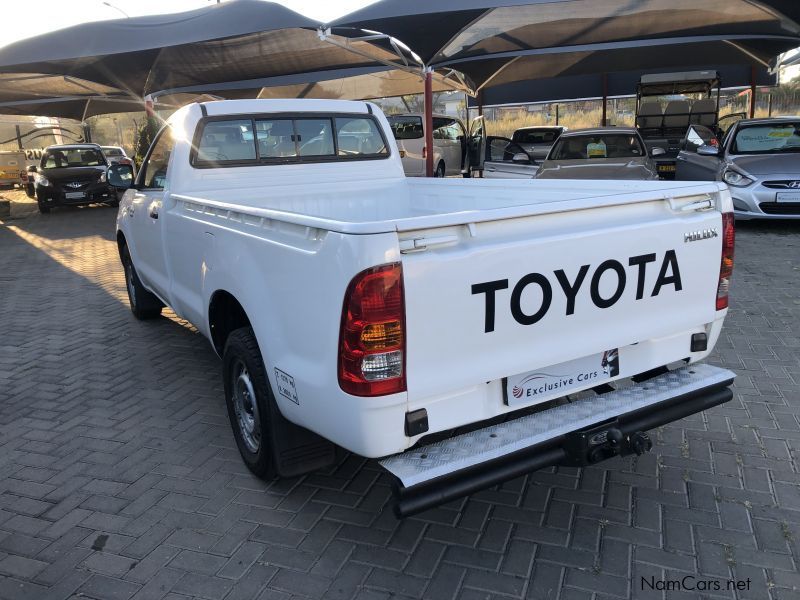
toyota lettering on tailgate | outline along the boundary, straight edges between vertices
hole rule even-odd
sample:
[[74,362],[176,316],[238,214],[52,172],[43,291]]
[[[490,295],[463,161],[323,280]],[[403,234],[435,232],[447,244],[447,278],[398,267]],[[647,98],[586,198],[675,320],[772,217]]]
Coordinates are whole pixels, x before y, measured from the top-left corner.
[[[541,273],[534,272],[524,275],[513,287],[510,297],[510,310],[514,319],[521,325],[532,325],[541,320],[550,309],[553,298],[553,290],[556,286],[562,291],[566,299],[566,315],[574,314],[576,299],[580,291],[588,286],[588,292],[594,305],[602,309],[609,308],[618,302],[625,292],[628,276],[625,266],[617,260],[610,259],[598,264],[585,286],[592,265],[588,264],[582,265],[572,280],[563,269],[554,270],[553,275],[557,284],[551,283],[551,278]],[[510,288],[509,279],[501,279],[474,284],[471,287],[473,295],[485,294],[485,333],[494,331],[498,291]],[[665,286],[674,286],[674,291],[681,291],[682,287],[680,272],[675,250],[668,250],[663,256],[658,274],[649,295],[653,297],[658,295]],[[630,257],[627,262],[636,279],[635,300],[642,300],[645,296],[648,266],[657,262],[657,254],[651,253]],[[541,291],[541,303],[537,310],[531,314],[524,312],[521,304],[522,294],[529,285],[537,285]],[[616,280],[616,286],[612,294],[604,298],[600,291],[600,282],[603,275],[609,271]]]

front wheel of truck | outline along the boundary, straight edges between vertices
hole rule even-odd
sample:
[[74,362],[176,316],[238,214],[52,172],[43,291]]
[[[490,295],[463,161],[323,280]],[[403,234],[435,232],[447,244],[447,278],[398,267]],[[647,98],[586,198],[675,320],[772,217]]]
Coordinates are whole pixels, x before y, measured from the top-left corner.
[[251,327],[244,327],[234,331],[228,336],[223,353],[223,374],[227,409],[237,446],[244,461],[249,470],[262,479],[272,479],[276,474],[272,449],[269,420],[275,400],[267,377],[260,351]]
[[135,268],[127,245],[123,245],[121,252],[121,259],[125,274],[126,287],[128,292],[130,308],[135,317],[140,320],[154,319],[160,315],[163,307],[161,301],[144,287],[139,278]]

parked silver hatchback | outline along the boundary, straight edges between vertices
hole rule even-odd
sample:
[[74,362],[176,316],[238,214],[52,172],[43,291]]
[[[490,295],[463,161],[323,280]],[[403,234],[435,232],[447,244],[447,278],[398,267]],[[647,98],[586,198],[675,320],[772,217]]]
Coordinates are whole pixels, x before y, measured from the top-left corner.
[[741,120],[733,125],[719,145],[709,129],[698,125],[690,127],[677,159],[676,180],[715,180],[727,183],[732,195],[736,219],[800,219],[800,116]]

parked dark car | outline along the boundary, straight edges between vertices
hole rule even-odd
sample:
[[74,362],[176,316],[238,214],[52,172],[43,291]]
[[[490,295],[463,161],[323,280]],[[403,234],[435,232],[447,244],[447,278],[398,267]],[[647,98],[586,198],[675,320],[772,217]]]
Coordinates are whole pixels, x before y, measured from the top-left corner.
[[32,171],[34,182],[34,191],[41,213],[48,213],[54,207],[83,205],[97,203],[118,204],[117,190],[107,182],[108,161],[97,144],[76,144],[67,145],[51,146],[45,149],[39,167]]

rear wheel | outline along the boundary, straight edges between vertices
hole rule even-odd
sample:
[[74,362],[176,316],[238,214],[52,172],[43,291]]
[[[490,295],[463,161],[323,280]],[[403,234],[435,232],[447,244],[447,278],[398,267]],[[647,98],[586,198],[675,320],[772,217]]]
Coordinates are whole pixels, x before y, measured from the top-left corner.
[[125,273],[126,284],[131,310],[134,315],[137,319],[144,320],[152,319],[159,316],[163,307],[163,303],[153,294],[144,287],[139,278],[132,261],[128,247],[126,245],[122,247],[121,257]]
[[227,410],[238,449],[248,469],[262,479],[273,479],[276,474],[272,450],[272,442],[269,438],[270,428],[271,405],[275,402],[266,374],[261,355],[253,331],[249,326],[234,331],[228,336],[223,353],[223,372]]
[[232,331],[226,341],[223,353],[223,373],[227,410],[238,448],[246,465],[255,475],[264,479],[295,477],[329,466],[336,461],[336,448],[334,444],[314,433],[287,420],[280,411],[270,384],[259,347],[252,328],[248,326]]
[[441,160],[438,164],[434,173],[434,177],[440,178],[444,178],[445,176],[445,165]]

